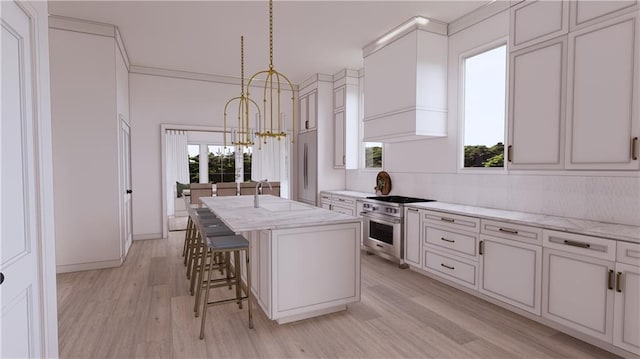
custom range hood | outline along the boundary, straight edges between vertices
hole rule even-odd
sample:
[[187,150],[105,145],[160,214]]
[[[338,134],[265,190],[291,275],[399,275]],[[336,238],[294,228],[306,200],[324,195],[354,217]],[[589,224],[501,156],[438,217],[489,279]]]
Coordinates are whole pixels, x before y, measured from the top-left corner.
[[373,142],[399,142],[447,136],[447,65],[448,41],[446,24],[418,16],[409,20],[363,48],[364,68],[364,141]]

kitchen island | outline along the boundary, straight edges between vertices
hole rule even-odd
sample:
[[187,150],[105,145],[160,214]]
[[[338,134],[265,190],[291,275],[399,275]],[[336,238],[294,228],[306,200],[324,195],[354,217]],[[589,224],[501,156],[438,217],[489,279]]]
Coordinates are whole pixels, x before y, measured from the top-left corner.
[[260,195],[258,208],[254,208],[254,196],[236,196],[201,198],[202,202],[234,232],[241,233],[249,240],[252,277],[252,290],[257,302],[270,319],[275,320],[280,324],[344,310],[348,304],[358,302],[360,298],[360,261],[361,219],[301,203],[269,195]]

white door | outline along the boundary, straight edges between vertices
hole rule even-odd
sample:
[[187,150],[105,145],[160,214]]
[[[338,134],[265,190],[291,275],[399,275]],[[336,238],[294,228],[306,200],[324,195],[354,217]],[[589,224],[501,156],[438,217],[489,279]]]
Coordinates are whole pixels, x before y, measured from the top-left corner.
[[0,270],[4,281],[0,284],[2,341],[0,358],[23,358],[44,356],[41,326],[43,314],[40,308],[41,294],[39,272],[39,237],[41,233],[41,220],[38,215],[41,193],[36,189],[41,185],[38,176],[36,150],[37,139],[34,90],[34,50],[32,17],[13,1],[2,1],[1,44],[2,57],[1,66],[2,87],[1,100],[2,117],[0,129],[1,141],[0,151],[1,163],[0,178],[1,186],[1,250]]
[[120,181],[121,185],[120,189],[122,197],[121,220],[121,258],[123,261],[132,242],[132,208],[131,199],[132,195],[131,184],[131,168],[130,133],[130,128],[122,116],[120,119],[120,169],[121,177]]

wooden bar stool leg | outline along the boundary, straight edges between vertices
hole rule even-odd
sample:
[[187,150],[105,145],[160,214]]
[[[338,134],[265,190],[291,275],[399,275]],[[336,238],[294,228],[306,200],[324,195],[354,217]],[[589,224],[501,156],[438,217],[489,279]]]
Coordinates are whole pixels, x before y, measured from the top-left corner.
[[[195,300],[194,309],[195,317],[199,317],[199,307],[202,288],[206,285],[207,289],[209,286],[209,282],[212,278],[210,268],[214,265],[211,262],[207,267],[207,263],[206,263],[208,255],[202,257],[202,263],[199,267],[198,274],[197,286],[195,290]],[[210,249],[205,249],[205,250],[210,252]],[[205,274],[208,275],[205,280]]]
[[[253,328],[252,307],[251,273],[249,253],[249,248],[244,249],[245,253],[246,265],[246,278],[247,290],[246,294],[247,298],[248,313],[249,319],[249,328],[251,329]],[[240,263],[237,264],[240,266]]]
[[[204,339],[204,332],[205,324],[206,320],[207,308],[209,301],[209,285],[208,282],[205,291],[205,297],[203,303],[203,310],[201,322],[200,339]],[[213,266],[209,266],[208,277],[209,279],[213,277]]]
[[224,255],[225,259],[226,277],[229,289],[231,290],[233,284],[231,280],[230,265],[230,254],[229,252],[225,252]]
[[234,266],[236,294],[236,301],[238,305],[239,309],[242,309],[241,278],[241,272],[240,267],[241,269],[240,258],[240,250],[233,251],[234,255]]

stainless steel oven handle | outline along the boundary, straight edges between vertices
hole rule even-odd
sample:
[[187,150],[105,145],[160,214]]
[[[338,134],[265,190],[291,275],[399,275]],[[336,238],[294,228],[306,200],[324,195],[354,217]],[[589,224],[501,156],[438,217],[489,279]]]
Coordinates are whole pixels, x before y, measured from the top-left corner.
[[383,218],[379,216],[373,216],[371,215],[367,212],[366,211],[364,217],[370,221],[378,222],[383,224],[394,225],[402,223],[402,220],[399,218]]

